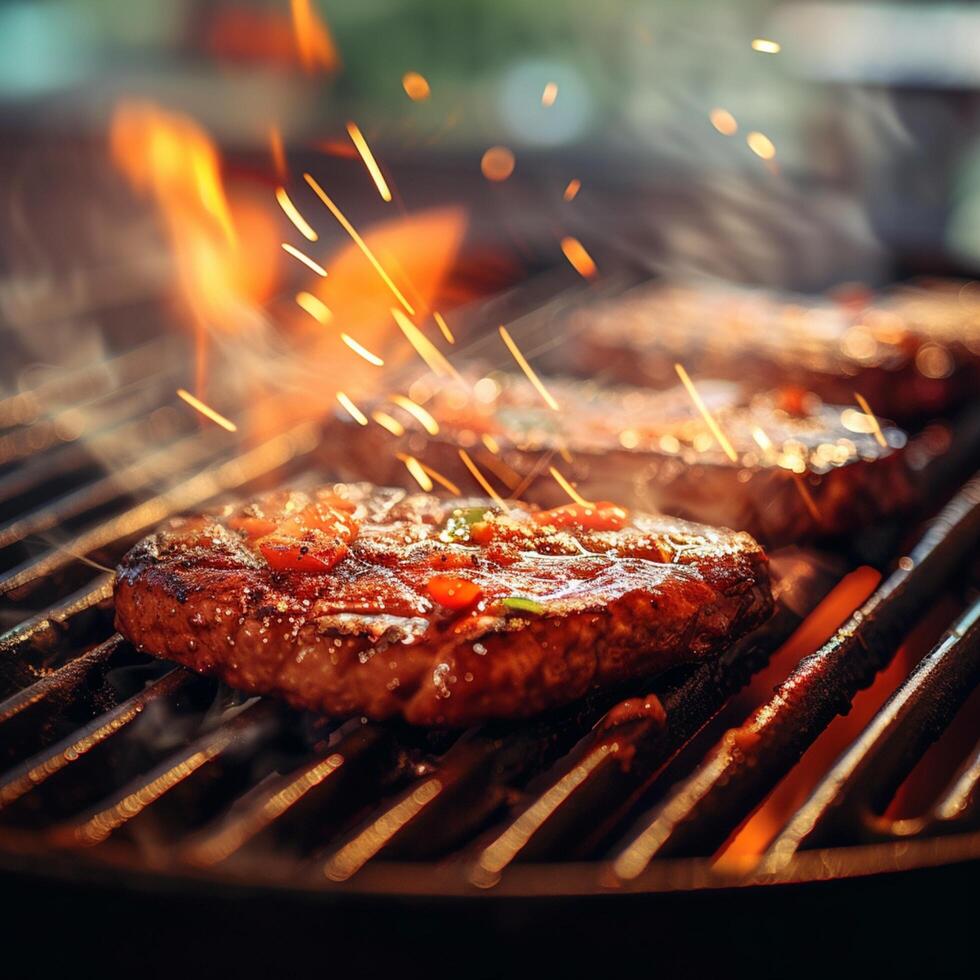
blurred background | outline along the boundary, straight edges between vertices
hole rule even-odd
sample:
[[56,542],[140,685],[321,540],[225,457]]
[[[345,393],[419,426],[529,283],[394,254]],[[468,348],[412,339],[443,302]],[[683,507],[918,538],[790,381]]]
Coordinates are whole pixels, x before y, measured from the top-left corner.
[[[914,274],[971,274],[980,260],[980,6],[968,3],[655,0],[534,2],[519,0],[5,0],[0,3],[0,257],[0,312],[9,359],[2,383],[17,390],[36,384],[49,366],[88,362],[180,324],[196,360],[178,371],[188,387],[204,393],[215,352],[234,347],[235,375],[299,350],[273,383],[308,400],[324,390],[324,372],[358,386],[366,363],[322,329],[327,320],[377,354],[393,358],[390,307],[397,296],[302,177],[308,171],[367,242],[436,341],[433,314],[451,311],[548,272],[599,288],[619,275],[706,274],[809,292],[856,283],[880,285]],[[281,188],[317,237],[313,244],[276,199]],[[326,278],[280,246],[305,247]],[[366,146],[392,199],[385,200],[365,158]]]

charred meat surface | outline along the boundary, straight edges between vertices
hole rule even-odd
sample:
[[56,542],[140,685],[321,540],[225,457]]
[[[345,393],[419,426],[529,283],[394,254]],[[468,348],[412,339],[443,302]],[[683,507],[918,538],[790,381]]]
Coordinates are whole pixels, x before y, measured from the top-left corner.
[[[736,457],[730,457],[683,386],[663,391],[552,379],[546,385],[561,409],[553,412],[523,375],[468,373],[463,384],[434,387],[424,405],[440,427],[435,437],[427,437],[418,419],[394,403],[382,406],[399,423],[394,433],[377,424],[358,432],[357,440],[341,437],[324,440],[324,457],[342,477],[366,476],[378,483],[410,483],[404,460],[410,455],[461,486],[471,479],[457,451],[461,445],[501,490],[548,507],[568,498],[548,470],[554,464],[588,499],[611,499],[647,511],[658,511],[705,523],[744,530],[773,547],[810,538],[838,535],[910,505],[913,497],[905,455],[906,433],[882,421],[880,446],[872,422],[857,406],[830,406],[793,387],[753,395],[735,382],[699,380],[696,388]],[[350,420],[338,415],[335,428],[351,428]]]
[[115,595],[117,628],[139,648],[220,678],[246,692],[280,695],[295,706],[338,715],[361,714],[378,719],[400,716],[419,725],[462,726],[484,719],[526,717],[577,699],[589,691],[709,656],[769,617],[773,604],[766,555],[750,536],[626,511],[615,504],[567,505],[546,512],[515,504],[506,513],[487,499],[447,500],[364,484],[336,484],[310,494],[283,491],[213,515],[179,519],[137,545],[120,564]]
[[678,360],[699,376],[746,381],[760,390],[784,384],[797,386],[831,403],[850,404],[858,390],[881,415],[904,422],[925,418],[971,397],[980,375],[980,296],[960,282],[898,288],[883,294],[854,290],[835,299],[793,295],[720,283],[653,283],[574,313],[569,328],[578,341],[564,346],[573,353],[574,369],[590,375],[602,370],[617,381],[663,388],[677,383],[674,365]]

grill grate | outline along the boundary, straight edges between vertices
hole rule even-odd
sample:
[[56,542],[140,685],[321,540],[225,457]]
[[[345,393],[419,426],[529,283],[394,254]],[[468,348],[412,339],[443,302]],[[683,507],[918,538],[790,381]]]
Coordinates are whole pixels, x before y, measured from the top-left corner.
[[[310,717],[263,699],[246,700],[213,682],[139,654],[111,630],[111,579],[82,560],[113,563],[136,538],[168,516],[222,496],[316,476],[317,422],[306,422],[242,452],[230,452],[214,430],[190,431],[169,399],[156,404],[167,432],[148,453],[132,447],[151,394],[114,404],[99,370],[88,369],[56,390],[79,400],[109,399],[70,444],[45,447],[0,475],[9,497],[32,506],[6,510],[0,538],[0,698],[0,859],[9,866],[44,860],[54,867],[106,868],[305,888],[459,893],[478,888],[555,894],[615,888],[653,890],[807,879],[980,857],[980,746],[973,751],[927,813],[910,821],[882,817],[895,791],[980,681],[980,603],[962,594],[962,569],[980,539],[980,477],[962,486],[875,592],[819,650],[801,661],[747,721],[739,692],[772,661],[851,567],[848,556],[789,549],[772,557],[780,595],[774,620],[712,662],[674,672],[647,687],[595,698],[543,720],[519,725],[486,725],[461,735]],[[766,853],[735,871],[712,857],[876,672],[890,661],[921,616],[941,595],[955,598],[961,611],[941,638],[795,812],[787,814]],[[49,385],[0,403],[3,446],[28,446],[31,429],[61,412]],[[976,419],[954,427],[953,449],[922,477],[937,499],[977,453]],[[109,475],[94,473],[92,463],[117,436],[131,455]],[[902,556],[902,527],[869,529],[876,551]],[[37,536],[68,527],[66,539],[29,556]]]

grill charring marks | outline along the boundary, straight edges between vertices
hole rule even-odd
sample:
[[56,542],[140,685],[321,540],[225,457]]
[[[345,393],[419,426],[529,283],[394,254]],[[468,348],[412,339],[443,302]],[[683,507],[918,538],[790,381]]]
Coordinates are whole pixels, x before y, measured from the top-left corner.
[[365,485],[335,485],[310,494],[284,491],[218,515],[181,520],[141,543],[124,559],[115,598],[120,631],[146,650],[220,677],[245,691],[280,694],[294,704],[341,716],[355,712],[381,719],[399,714],[414,723],[457,726],[488,718],[527,716],[583,696],[587,691],[703,657],[766,618],[772,606],[765,555],[749,536],[628,512],[614,504],[566,505],[543,513],[515,505],[504,515],[488,499],[453,502]]

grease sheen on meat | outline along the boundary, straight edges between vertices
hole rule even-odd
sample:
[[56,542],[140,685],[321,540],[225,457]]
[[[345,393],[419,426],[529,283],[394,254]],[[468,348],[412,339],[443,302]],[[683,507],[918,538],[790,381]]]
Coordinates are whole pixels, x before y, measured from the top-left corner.
[[277,694],[296,706],[337,715],[361,714],[377,719],[400,716],[415,724],[459,726],[486,719],[525,717],[572,701],[592,690],[707,657],[769,617],[772,601],[766,556],[751,536],[661,517],[631,514],[609,503],[542,511],[516,504],[504,515],[489,499],[450,500],[361,484],[338,484],[311,493],[281,492],[211,515],[179,519],[142,541],[121,561],[116,588],[116,628],[143,650],[216,676],[247,692]]

